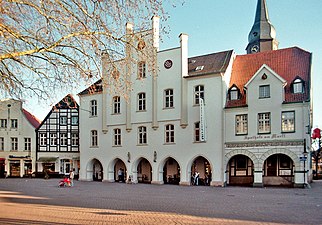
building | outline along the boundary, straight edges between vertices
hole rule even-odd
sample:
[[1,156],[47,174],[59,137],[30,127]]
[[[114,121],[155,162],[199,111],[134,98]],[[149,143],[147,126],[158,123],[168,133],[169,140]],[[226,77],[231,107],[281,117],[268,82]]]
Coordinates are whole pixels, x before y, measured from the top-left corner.
[[79,107],[76,101],[71,95],[67,95],[54,106],[36,130],[37,140],[37,149],[36,153],[37,163],[37,174],[42,174],[46,171],[51,176],[60,176],[65,174],[69,174],[70,170],[75,170],[75,174],[78,175],[79,167],[80,167],[79,160],[80,149],[79,142]]
[[188,35],[180,34],[180,47],[159,51],[159,21],[157,17],[152,18],[152,29],[141,33],[133,33],[133,24],[127,24],[127,45],[125,49],[126,55],[124,59],[111,62],[107,55],[103,55],[103,78],[79,93],[81,109],[80,114],[81,165],[80,180],[118,181],[118,171],[122,168],[128,181],[161,184],[168,183],[186,185],[192,184],[192,177],[196,171],[200,174],[199,184],[216,186],[235,185],[263,186],[270,185],[302,186],[306,184],[310,176],[309,163],[306,158],[307,150],[310,145],[309,134],[312,109],[310,99],[311,54],[297,47],[283,49],[279,49],[275,30],[268,18],[266,0],[258,0],[254,24],[251,29],[245,55],[237,55],[231,50],[188,58]]
[[19,100],[9,99],[0,100],[0,177],[18,177],[31,176],[33,171],[35,171],[36,151],[36,137],[35,130],[39,125],[40,123],[38,119],[22,107],[23,102]]
[[226,181],[230,184],[262,186],[272,185],[303,186],[311,179],[310,158],[305,166],[307,154],[310,150],[310,137],[312,108],[311,103],[311,62],[312,54],[297,47],[282,49],[277,49],[276,32],[269,19],[265,0],[259,0],[256,13],[254,24],[249,34],[249,42],[246,48],[248,54],[236,56],[233,65],[225,111],[225,149]]

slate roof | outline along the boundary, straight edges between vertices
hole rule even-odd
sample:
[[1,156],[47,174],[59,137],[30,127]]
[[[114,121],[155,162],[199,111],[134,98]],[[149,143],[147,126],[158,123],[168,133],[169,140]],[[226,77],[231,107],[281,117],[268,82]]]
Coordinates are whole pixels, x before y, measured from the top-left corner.
[[22,109],[23,112],[26,118],[31,124],[33,127],[37,128],[40,124],[41,122],[32,114],[26,110],[24,109]]
[[[231,78],[229,87],[236,85],[241,92],[241,97],[237,100],[231,100],[227,99],[226,106],[227,108],[234,107],[246,106],[246,94],[244,91],[244,85],[250,80],[260,67],[264,64],[268,65],[269,67],[284,79],[286,80],[287,84],[285,87],[285,103],[300,102],[310,100],[310,86],[311,60],[312,54],[304,50],[296,47],[289,48],[252,54],[241,55],[237,55],[234,61],[233,65]],[[298,94],[291,93],[291,83],[298,77],[304,81],[304,93],[296,93]]]
[[[189,58],[188,61],[188,77],[203,75],[212,73],[216,73],[225,72],[230,61],[233,51],[234,50],[229,50],[227,51],[226,51],[199,56]],[[196,69],[199,65],[199,67],[203,66],[203,70],[196,70]]]

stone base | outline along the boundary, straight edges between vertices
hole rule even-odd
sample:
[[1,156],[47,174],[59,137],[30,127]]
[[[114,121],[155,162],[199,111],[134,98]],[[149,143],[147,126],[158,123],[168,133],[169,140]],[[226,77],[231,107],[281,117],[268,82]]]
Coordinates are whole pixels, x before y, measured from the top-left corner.
[[262,188],[263,187],[263,183],[253,183],[253,187],[258,187]]
[[192,184],[189,182],[179,182],[179,185],[184,186],[190,186]]
[[151,181],[151,184],[161,185],[165,183],[162,181]]
[[114,183],[115,182],[114,178],[113,180],[102,180],[102,182]]
[[210,186],[217,187],[224,187],[225,185],[225,183],[220,181],[211,181]]

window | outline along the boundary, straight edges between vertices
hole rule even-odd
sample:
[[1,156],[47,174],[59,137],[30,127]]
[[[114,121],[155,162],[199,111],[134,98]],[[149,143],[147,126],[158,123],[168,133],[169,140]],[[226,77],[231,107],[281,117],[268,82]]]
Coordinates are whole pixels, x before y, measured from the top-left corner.
[[92,130],[91,133],[91,147],[97,147],[98,145],[98,135],[97,130]]
[[67,146],[67,133],[61,133],[60,136],[60,145],[63,146]]
[[72,115],[71,120],[72,125],[78,125],[78,116],[73,116]]
[[11,128],[18,128],[18,120],[16,119],[11,119]]
[[146,63],[143,61],[142,61],[138,63],[138,78],[145,78],[146,76]]
[[121,129],[117,128],[115,129],[114,130],[114,146],[121,146]]
[[235,86],[231,88],[229,92],[230,100],[237,100],[238,99],[238,95],[239,91],[238,92],[237,86],[236,88]]
[[164,108],[173,108],[174,106],[174,102],[173,89],[166,89],[164,92]]
[[73,133],[71,134],[72,146],[78,146],[79,144],[79,137],[78,133]]
[[269,98],[270,96],[270,86],[268,85],[261,85],[263,86],[259,86],[259,98]]
[[204,101],[204,86],[202,85],[198,85],[200,86],[196,86],[194,90],[194,103],[195,105],[199,105],[199,98],[202,98]]
[[90,116],[93,117],[97,116],[97,101],[95,100],[91,100],[90,103]]
[[145,126],[142,126],[138,127],[138,144],[147,144],[147,130]]
[[235,129],[236,135],[243,135],[248,133],[248,118],[247,114],[242,114],[244,115],[236,115],[236,125]]
[[12,137],[11,140],[11,150],[13,151],[17,151],[18,149],[18,138],[16,137]]
[[61,116],[60,119],[60,125],[67,125],[67,116]]
[[121,105],[120,98],[119,96],[114,96],[113,99],[113,114],[120,114],[120,109]]
[[174,125],[170,124],[169,124],[165,126],[165,143],[174,143]]
[[7,120],[5,119],[1,119],[0,123],[1,122],[1,124],[0,124],[1,128],[7,128]]
[[195,142],[200,142],[200,122],[196,122],[194,125],[194,131],[195,135],[194,136]]
[[4,137],[0,137],[0,151],[4,151]]
[[57,134],[55,133],[50,133],[50,146],[56,146],[57,144]]
[[294,80],[293,85],[293,93],[303,93],[303,81],[300,79],[298,78]]
[[46,133],[41,133],[39,134],[40,138],[40,146],[46,146],[47,144],[47,137]]
[[139,93],[138,96],[138,111],[145,111],[146,109],[146,97],[145,93]]
[[259,113],[258,116],[258,132],[259,134],[266,133],[270,133],[270,113]]
[[293,111],[289,111],[287,112],[282,112],[282,132],[294,132],[295,130],[295,112]]
[[31,151],[31,138],[24,138],[25,146],[24,150],[27,151]]

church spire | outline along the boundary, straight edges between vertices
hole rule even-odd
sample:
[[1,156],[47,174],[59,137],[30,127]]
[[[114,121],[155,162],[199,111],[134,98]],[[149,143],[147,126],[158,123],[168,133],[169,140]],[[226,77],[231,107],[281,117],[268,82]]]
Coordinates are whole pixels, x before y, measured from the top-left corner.
[[270,23],[267,7],[266,0],[258,0],[257,5],[254,23],[250,32],[248,36],[248,44],[246,48],[247,54],[266,51],[275,50],[278,48],[278,42],[276,39],[276,32],[274,26]]

